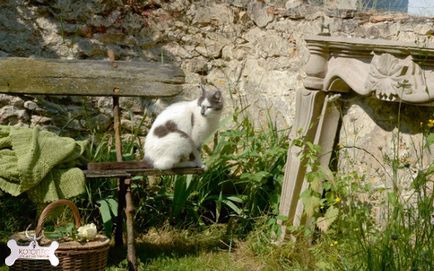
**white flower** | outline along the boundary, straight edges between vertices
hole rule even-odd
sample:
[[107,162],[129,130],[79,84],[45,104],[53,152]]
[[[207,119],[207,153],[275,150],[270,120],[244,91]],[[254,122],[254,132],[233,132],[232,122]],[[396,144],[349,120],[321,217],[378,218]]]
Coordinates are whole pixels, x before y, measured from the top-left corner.
[[97,229],[95,224],[93,223],[89,224],[87,224],[78,228],[77,231],[78,231],[78,235],[77,235],[79,239],[88,241],[92,240],[96,237],[97,233]]

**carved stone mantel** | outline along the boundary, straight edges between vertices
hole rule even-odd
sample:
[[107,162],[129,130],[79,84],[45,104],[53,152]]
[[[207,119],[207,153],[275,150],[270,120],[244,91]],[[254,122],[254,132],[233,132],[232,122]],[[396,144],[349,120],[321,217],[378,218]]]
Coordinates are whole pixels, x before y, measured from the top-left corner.
[[[306,77],[304,81],[304,89],[297,92],[295,121],[291,132],[290,139],[302,136],[307,140],[321,146],[320,165],[328,168],[338,128],[340,113],[332,101],[337,94],[351,92],[364,96],[373,96],[383,101],[390,102],[401,102],[424,106],[430,106],[434,106],[434,45],[408,43],[395,41],[358,39],[326,36],[307,36],[305,40],[310,53],[310,58],[305,67]],[[280,214],[288,217],[288,222],[298,226],[302,220],[303,207],[299,198],[300,193],[307,187],[305,176],[308,169],[305,161],[300,160],[299,155],[303,148],[299,146],[291,146],[288,151],[288,156],[286,165],[280,205]],[[281,229],[284,235],[286,228],[284,224]],[[433,111],[432,107],[426,108]]]
[[356,39],[322,36],[310,36],[305,38],[309,51],[311,55],[305,69],[307,77],[304,82],[306,89],[323,91],[346,92],[351,90],[363,96],[374,95],[385,101],[400,101],[408,103],[433,105],[434,101],[434,45],[419,45],[404,42],[381,40]]

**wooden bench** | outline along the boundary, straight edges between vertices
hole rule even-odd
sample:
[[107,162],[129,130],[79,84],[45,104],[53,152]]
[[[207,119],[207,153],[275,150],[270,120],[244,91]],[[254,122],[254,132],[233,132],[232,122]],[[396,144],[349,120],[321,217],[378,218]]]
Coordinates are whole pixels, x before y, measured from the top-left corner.
[[204,171],[199,168],[181,168],[161,171],[156,169],[142,168],[140,161],[122,162],[121,129],[120,125],[121,111],[119,104],[119,97],[124,96],[150,98],[168,97],[177,95],[182,92],[181,86],[184,81],[184,74],[179,68],[173,65],[141,61],[139,62],[114,61],[113,56],[109,54],[111,61],[91,60],[68,60],[17,58],[13,57],[0,58],[0,93],[10,94],[80,96],[111,96],[113,100],[113,121],[116,155],[117,162],[97,163],[90,163],[85,171],[86,178],[119,178],[118,202],[118,216],[115,231],[115,245],[118,247],[123,245],[123,223],[125,211],[127,234],[127,256],[129,264],[129,270],[136,270],[136,260],[134,240],[134,225],[133,221],[134,209],[131,192],[131,177],[135,175],[163,175],[196,174]]

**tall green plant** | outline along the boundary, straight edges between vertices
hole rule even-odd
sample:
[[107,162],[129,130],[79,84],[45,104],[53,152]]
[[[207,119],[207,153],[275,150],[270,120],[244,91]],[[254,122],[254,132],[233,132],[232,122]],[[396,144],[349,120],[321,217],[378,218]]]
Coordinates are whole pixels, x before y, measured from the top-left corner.
[[151,198],[160,202],[165,195],[171,202],[170,210],[165,211],[174,223],[189,225],[203,225],[211,223],[226,222],[233,219],[242,223],[241,231],[246,230],[252,226],[256,218],[266,214],[277,213],[278,204],[283,176],[283,167],[286,160],[287,144],[287,130],[279,131],[269,115],[267,125],[258,127],[245,112],[245,108],[236,108],[232,117],[232,127],[217,134],[210,143],[204,146],[205,162],[209,169],[200,176],[179,176],[166,178],[162,181],[160,189]]
[[[330,175],[318,166],[318,147],[308,142],[304,142],[306,148],[302,158],[306,159],[312,171],[307,177],[310,186],[302,195],[306,215],[312,217],[312,224],[323,233],[319,235],[312,235],[318,244],[331,244],[326,250],[317,250],[319,246],[324,249],[324,245],[316,246],[312,247],[321,264],[327,263],[328,268],[350,270],[434,270],[434,231],[432,215],[434,214],[434,191],[432,187],[432,181],[434,177],[434,161],[424,167],[420,165],[411,182],[412,193],[410,197],[404,196],[401,185],[402,181],[399,172],[408,167],[401,161],[398,148],[396,148],[393,156],[383,162],[382,168],[390,167],[391,175],[386,176],[394,183],[390,189],[376,190],[364,180],[364,173],[354,170],[343,175],[339,174]],[[419,151],[420,156],[425,151],[430,151],[434,142],[434,114],[432,118],[421,124],[424,142]],[[384,207],[386,215],[381,223],[373,216],[374,204],[362,195],[371,196],[375,194],[386,195]],[[343,155],[340,159],[351,159],[344,154],[353,146],[341,146]],[[328,180],[322,184],[321,194],[317,191],[318,179]],[[394,136],[395,146],[399,145],[400,134]],[[340,257],[336,257],[336,253],[330,251],[339,252]],[[398,115],[398,128],[400,120]],[[319,233],[315,231],[310,233]]]

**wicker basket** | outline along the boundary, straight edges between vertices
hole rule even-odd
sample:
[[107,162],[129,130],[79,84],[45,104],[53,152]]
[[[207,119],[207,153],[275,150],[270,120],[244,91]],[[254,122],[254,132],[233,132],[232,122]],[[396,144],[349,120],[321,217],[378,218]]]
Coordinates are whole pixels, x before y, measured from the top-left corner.
[[[58,240],[59,246],[55,253],[60,262],[58,266],[52,266],[48,260],[38,260],[18,259],[13,266],[9,267],[9,270],[23,271],[28,270],[34,271],[35,270],[65,270],[75,271],[79,270],[88,271],[99,271],[105,270],[110,240],[106,236],[98,235],[94,240],[87,242],[81,242],[70,239]],[[68,206],[72,211],[74,218],[76,228],[80,227],[80,216],[77,208],[74,203],[68,200],[58,200],[46,206],[39,218],[35,232],[36,236],[41,236],[43,225],[49,213],[56,207],[64,205]],[[24,232],[20,232],[13,235],[11,238],[15,240],[21,245],[26,245],[30,243]],[[48,246],[52,241],[44,237],[38,242],[42,246]]]

